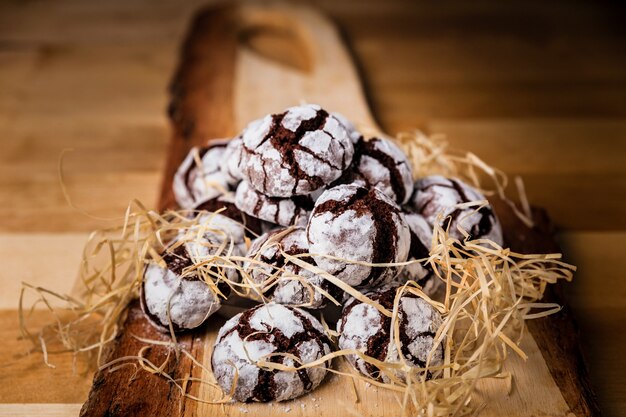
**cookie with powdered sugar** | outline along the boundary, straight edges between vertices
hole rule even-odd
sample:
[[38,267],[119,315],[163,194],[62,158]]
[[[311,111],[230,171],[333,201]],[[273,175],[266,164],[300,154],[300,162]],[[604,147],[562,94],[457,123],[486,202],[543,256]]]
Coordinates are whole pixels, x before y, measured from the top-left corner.
[[180,207],[186,209],[194,207],[199,202],[219,196],[229,191],[229,180],[219,167],[229,140],[212,140],[207,146],[201,147],[193,147],[187,155],[175,173],[173,181],[173,190],[176,201]]
[[230,288],[223,278],[232,282],[239,281],[238,265],[230,257],[242,257],[246,250],[245,230],[241,224],[220,214],[210,213],[201,213],[193,226],[180,231],[178,235],[169,245],[161,255],[164,265],[152,261],[145,267],[141,289],[141,305],[143,310],[154,325],[163,330],[169,329],[170,321],[173,328],[178,331],[192,329],[199,326],[221,306],[219,295],[226,296],[230,293]]
[[416,182],[414,193],[411,199],[411,209],[424,217],[431,226],[436,223],[439,215],[441,215],[441,225],[448,230],[450,236],[460,240],[466,239],[459,229],[463,230],[469,234],[469,239],[489,239],[498,244],[503,245],[503,238],[501,226],[491,205],[487,205],[478,209],[478,206],[463,208],[456,207],[458,204],[486,200],[485,196],[477,190],[460,180],[435,175],[422,178]]
[[[410,231],[411,237],[411,242],[408,260],[413,261],[425,259],[429,257],[430,251],[432,244],[433,232],[432,228],[422,216],[416,213],[404,212],[403,214]],[[443,281],[437,277],[431,264],[425,260],[421,262],[415,262],[405,266],[394,282],[397,285],[403,285],[409,280],[416,282],[428,296],[432,297],[442,286]]]
[[[243,268],[249,275],[253,281],[265,286],[264,296],[270,300],[280,304],[318,309],[326,305],[326,298],[321,291],[325,291],[336,299],[340,299],[341,294],[340,290],[322,277],[308,270],[286,260],[282,254],[281,250],[290,255],[295,256],[309,253],[309,247],[304,227],[297,227],[290,230],[283,228],[263,235],[256,239],[251,245],[247,255],[252,261],[244,262]],[[307,256],[299,259],[315,266],[313,259]]]
[[410,232],[397,204],[378,189],[361,187],[356,185],[346,184],[327,189],[317,200],[307,226],[307,238],[310,250],[317,265],[348,284],[357,287],[373,287],[388,283],[397,275],[399,268],[395,266],[372,266],[357,263],[353,261],[375,264],[406,262],[410,246]]
[[235,185],[244,178],[241,170],[241,166],[243,147],[243,143],[241,135],[229,141],[226,147],[219,163],[221,172],[223,173],[231,185]]
[[309,194],[338,179],[350,165],[354,150],[353,145],[344,126],[333,116],[317,105],[303,105],[289,108],[282,113],[270,115],[248,126],[242,134],[243,146],[241,170],[243,176],[255,190],[272,197],[289,197]]
[[218,383],[227,396],[233,390],[233,399],[242,402],[258,402],[283,401],[295,398],[313,390],[319,385],[325,376],[330,363],[297,371],[284,371],[263,369],[255,363],[260,360],[282,364],[291,367],[297,367],[317,360],[331,352],[331,343],[318,320],[303,310],[274,303],[257,306],[235,316],[226,322],[219,332],[213,349],[211,361],[213,373]]
[[168,330],[170,321],[175,331],[181,331],[195,328],[201,325],[210,316],[220,308],[221,302],[216,292],[209,287],[207,283],[201,280],[197,276],[181,277],[182,267],[191,266],[188,256],[182,249],[169,256],[163,256],[168,266],[164,268],[155,263],[148,264],[144,272],[143,281],[141,289],[141,305],[144,312],[155,327],[164,332]]
[[[243,224],[221,214],[210,212],[200,213],[197,217],[197,223],[180,234],[178,238],[184,240],[187,250],[196,262],[201,262],[208,259],[212,259],[215,255],[234,256],[241,256],[247,252],[246,239],[246,231]],[[223,270],[231,281],[238,279],[238,274],[235,268],[230,268]]]
[[309,213],[312,209],[314,203],[310,195],[294,196],[286,198],[276,197],[270,197],[257,191],[246,181],[242,181],[237,188],[235,196],[235,205],[243,212],[262,220],[284,226],[294,225],[300,219],[306,221]]
[[343,126],[346,130],[350,139],[353,144],[356,144],[363,136],[357,129],[353,123],[347,118],[343,114],[336,112],[332,112],[331,115],[338,119]]
[[404,204],[410,199],[413,189],[413,179],[411,166],[404,152],[390,140],[379,138],[374,138],[367,140],[362,138],[355,144],[355,152],[352,169],[347,176],[352,181],[370,187],[376,187],[399,204]]
[[220,214],[229,218],[241,224],[245,227],[247,236],[255,237],[263,233],[264,226],[261,220],[245,213],[236,207],[235,202],[235,198],[231,193],[206,200],[195,206],[193,210],[195,215],[203,211],[214,212],[220,211]]
[[[443,344],[434,346],[435,334],[443,322],[440,313],[423,299],[405,291],[400,299],[397,318],[400,344],[400,352],[395,342],[395,327],[391,318],[383,314],[371,305],[352,298],[344,306],[341,318],[336,325],[339,334],[338,345],[340,349],[353,349],[381,362],[398,363],[401,355],[410,366],[425,368],[428,361],[430,367],[438,366],[443,363]],[[376,366],[364,360],[356,354],[347,355],[348,362],[358,371],[369,378],[390,382],[390,377],[404,378],[400,371],[392,375],[388,375]],[[377,302],[389,311],[393,310],[397,288],[392,288],[382,291],[367,293],[368,298]],[[428,372],[427,377],[432,377],[432,373]]]

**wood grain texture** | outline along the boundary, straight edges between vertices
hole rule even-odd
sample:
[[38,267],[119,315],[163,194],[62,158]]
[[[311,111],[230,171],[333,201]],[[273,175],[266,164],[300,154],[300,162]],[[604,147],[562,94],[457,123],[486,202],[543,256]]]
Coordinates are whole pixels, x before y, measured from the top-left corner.
[[[5,404],[26,404],[31,403],[50,404],[55,403],[70,404],[83,403],[91,387],[92,373],[85,361],[75,359],[71,354],[57,355],[52,355],[50,362],[55,368],[45,366],[40,355],[29,353],[32,349],[30,341],[21,339],[17,312],[14,308],[10,310],[0,309],[0,372],[0,407]],[[49,313],[43,311],[35,311],[27,316],[29,329],[38,329],[50,323]]]
[[[199,12],[193,21],[181,49],[180,62],[170,85],[171,102],[168,109],[174,135],[168,148],[159,204],[161,210],[176,207],[171,185],[174,173],[192,146],[205,144],[210,139],[234,134],[232,110],[234,59],[237,39],[236,34],[237,23],[235,9],[224,6],[212,8],[208,13]],[[139,371],[132,366],[112,372],[106,369],[96,373],[88,399],[81,410],[80,417],[147,416],[162,416],[185,415],[187,404],[194,404],[185,399],[180,389],[161,376]],[[137,302],[128,307],[127,316],[120,334],[114,342],[107,362],[126,356],[135,356],[146,344],[137,340],[135,336],[156,340],[171,341],[170,337],[159,332],[150,325]],[[165,372],[182,385],[183,378],[192,376],[192,360],[180,354],[175,360],[169,360]],[[204,344],[201,337],[203,330],[182,334],[177,342],[195,357],[202,357]],[[150,349],[150,361],[159,366],[173,353],[169,347],[155,346]],[[191,390],[193,383],[184,386]]]
[[[490,163],[525,178],[531,201],[548,209],[560,230],[559,238],[570,262],[580,266],[574,282],[566,287],[568,299],[582,330],[581,342],[591,361],[591,375],[606,415],[623,415],[626,411],[624,314],[626,303],[626,286],[623,281],[626,216],[625,115],[626,111],[623,13],[621,5],[592,2],[478,2],[346,1],[320,0],[313,2],[337,22],[358,63],[372,107],[381,126],[389,133],[418,127],[447,135],[454,146],[474,151]],[[73,201],[93,214],[118,219],[132,197],[155,206],[170,132],[163,112],[167,102],[164,88],[176,66],[176,51],[192,14],[202,2],[175,2],[113,1],[101,3],[62,0],[54,2],[3,2],[0,7],[0,217],[1,243],[10,248],[13,238],[21,246],[23,233],[85,233],[108,222],[79,215],[65,201],[58,186],[57,165],[61,149],[76,148],[65,157],[66,179]],[[41,375],[71,375],[71,357],[53,370],[39,367],[34,357],[29,365],[12,374],[8,390],[14,385],[24,401],[44,403],[70,394],[82,403],[86,391],[76,382],[62,387]],[[41,282],[63,279],[56,274],[45,276],[45,256],[35,260],[28,255],[23,267],[0,273],[1,284],[40,277]],[[18,295],[2,294],[8,306],[16,304]],[[19,265],[7,251],[1,255],[11,265]],[[73,276],[76,264],[61,266]],[[18,394],[0,395],[2,403]],[[0,363],[6,362],[7,353],[1,354]]]
[[231,137],[236,133],[233,112],[234,67],[238,38],[238,17],[234,8],[227,6],[213,7],[210,13],[199,12],[196,16],[181,48],[179,65],[169,86],[170,100],[168,111],[174,135],[166,155],[166,163],[159,202],[160,209],[172,208],[176,207],[171,184],[174,173],[192,146],[203,145],[212,139]]
[[[105,416],[169,416],[182,415],[186,402],[181,400],[181,392],[177,386],[170,383],[160,375],[144,371],[135,362],[112,372],[107,368],[96,373],[88,398],[80,412],[82,417]],[[145,358],[157,367],[166,362],[163,371],[176,380],[182,380],[191,372],[192,360],[182,354],[176,357],[174,351],[168,347],[151,345],[138,340],[135,336],[157,341],[171,341],[170,337],[160,332],[148,322],[140,307],[138,302],[133,302],[128,308],[121,333],[111,345],[112,352],[107,355],[107,361],[113,361],[120,358],[137,356],[143,347],[150,346]],[[195,349],[195,334],[191,333],[180,337],[179,342],[183,348],[194,354],[202,353]]]
[[[591,383],[587,365],[584,359],[580,343],[580,333],[573,315],[562,295],[562,283],[548,287],[544,296],[544,302],[553,302],[564,306],[562,310],[552,316],[528,321],[527,325],[544,358],[550,372],[572,412],[582,416],[600,416],[601,414],[596,395]],[[502,201],[493,201],[497,213],[505,233],[505,244],[513,250],[522,253],[563,253],[556,240],[555,229],[545,210],[533,208],[533,228],[526,227]]]
[[[625,230],[625,175],[623,166],[599,163],[613,160],[626,152],[625,131],[609,127],[623,123],[626,106],[624,72],[626,63],[621,50],[626,34],[619,24],[624,9],[586,2],[553,2],[541,6],[520,2],[448,2],[442,4],[393,0],[380,5],[378,1],[341,1],[319,0],[314,2],[336,21],[358,60],[372,108],[383,128],[390,133],[420,127],[448,135],[453,145],[478,151],[493,165],[512,168],[508,173],[534,176],[528,190],[534,204],[547,208],[559,226],[568,230]],[[197,0],[181,5],[167,1],[155,6],[140,0],[129,3],[114,0],[104,7],[75,0],[62,0],[54,4],[7,2],[0,5],[0,60],[0,130],[2,134],[0,158],[0,193],[8,204],[0,205],[1,229],[17,231],[86,231],[102,226],[102,222],[76,215],[60,193],[56,171],[60,151],[71,146],[77,150],[66,158],[70,192],[80,206],[105,217],[118,216],[133,197],[155,205],[159,192],[149,185],[161,179],[163,158],[170,134],[163,112],[167,104],[164,88],[174,70],[179,43],[192,13],[204,2]],[[602,195],[591,204],[577,204],[579,195]],[[556,160],[568,170],[552,171]],[[567,158],[560,157],[562,149],[571,150]],[[608,144],[596,147],[596,140]],[[546,149],[544,142],[555,143]]]
[[43,404],[0,404],[0,415],[8,417],[30,417],[35,415],[41,417],[69,417],[76,416],[79,412],[82,404]]
[[[161,208],[172,207],[171,181],[176,168],[191,145],[201,144],[214,137],[232,135],[232,114],[223,108],[235,103],[248,120],[259,116],[274,108],[281,108],[294,102],[298,93],[304,101],[319,102],[371,127],[377,129],[367,109],[355,72],[351,71],[352,66],[339,44],[335,29],[306,9],[286,8],[225,7],[199,12],[182,47],[181,64],[172,84],[170,114],[174,131],[162,189]],[[582,415],[595,415],[599,413],[587,377],[583,362],[576,362],[577,338],[558,332],[572,329],[560,327],[536,327],[548,368],[572,411]],[[253,26],[258,30],[281,27],[302,39],[302,48],[306,48],[313,64],[309,72],[299,74],[274,65],[270,59],[242,53],[238,56],[239,60],[235,66],[236,30],[240,25]],[[528,253],[559,250],[554,241],[552,226],[545,215],[538,217],[537,226],[531,231],[517,220],[505,206],[499,206],[511,248]],[[96,377],[89,401],[84,406],[82,416],[98,416],[118,413],[120,404],[136,404],[134,398],[145,390],[142,384],[135,382],[134,389],[126,390],[121,398],[117,397],[119,383],[129,377],[122,375],[120,380],[101,371]],[[131,352],[128,348],[138,348],[125,336],[134,322],[127,322],[116,348],[122,355]],[[135,414],[150,415],[161,408],[159,401],[163,394],[155,390],[154,401],[156,408],[128,405]],[[234,99],[234,77],[225,75],[226,70],[233,74],[236,66],[239,70],[237,80],[239,101]],[[187,375],[191,370],[184,365],[176,371],[178,375]],[[178,403],[180,411],[188,401],[178,398],[172,403]],[[141,315],[131,307],[130,318]],[[262,413],[266,405],[260,405],[255,412]],[[564,374],[557,372],[573,368],[575,371]],[[587,390],[582,390],[576,385],[580,381]],[[555,342],[568,342],[563,346],[555,346]],[[194,353],[201,357],[202,351],[195,348]],[[96,407],[103,404],[111,406],[102,408]],[[140,373],[136,381],[143,380]],[[544,335],[541,330],[551,332]]]

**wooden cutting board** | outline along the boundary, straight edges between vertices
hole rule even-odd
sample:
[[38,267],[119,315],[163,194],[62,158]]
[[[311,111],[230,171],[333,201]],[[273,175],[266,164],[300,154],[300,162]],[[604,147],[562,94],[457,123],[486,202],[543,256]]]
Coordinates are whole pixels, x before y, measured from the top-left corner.
[[[194,21],[182,49],[179,68],[172,81],[170,114],[174,131],[162,187],[161,208],[173,206],[170,184],[173,172],[190,146],[206,142],[209,138],[231,136],[250,120],[301,101],[314,102],[343,113],[356,122],[376,129],[353,64],[334,27],[324,18],[310,9],[289,7],[258,8],[246,6],[212,8],[200,12]],[[484,403],[483,415],[597,415],[598,411],[578,348],[575,328],[569,314],[565,310],[557,316],[529,323],[530,334],[522,344],[530,358],[525,362],[512,355],[506,367],[517,377],[510,394],[504,381],[490,380],[481,383],[476,404]],[[142,373],[129,383],[132,370],[112,373],[104,372],[96,375],[91,393],[81,412],[84,416],[161,415],[243,415],[265,415],[273,412],[291,415],[345,415],[348,408],[365,415],[398,415],[398,403],[393,395],[357,384],[360,402],[355,403],[350,385],[339,379],[331,379],[311,395],[288,403],[271,406],[264,404],[213,406],[182,399],[179,392],[161,378]],[[524,229],[509,213],[498,206],[510,245],[518,250],[533,251],[556,250],[547,219],[542,216],[535,230]],[[116,342],[113,357],[136,353],[142,345],[129,334],[139,334],[151,338],[163,337],[155,333],[133,304],[130,309],[123,333]],[[200,359],[209,355],[212,338],[221,323],[214,323],[211,327],[187,336],[183,341]],[[201,377],[201,371],[193,368],[189,360],[171,363],[169,374],[183,376],[190,371]],[[153,349],[150,358],[157,361],[165,356],[164,350]],[[196,395],[203,395],[202,389],[192,384],[187,388]]]

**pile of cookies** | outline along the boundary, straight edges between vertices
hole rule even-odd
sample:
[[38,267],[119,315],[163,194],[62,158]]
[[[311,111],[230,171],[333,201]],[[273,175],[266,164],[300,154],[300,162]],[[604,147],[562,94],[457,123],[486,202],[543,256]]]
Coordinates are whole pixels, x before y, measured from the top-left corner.
[[[406,362],[417,368],[435,367],[443,361],[443,345],[434,346],[435,333],[443,321],[438,311],[423,299],[405,291],[399,300],[395,324],[371,304],[350,297],[323,276],[328,273],[391,312],[398,288],[410,280],[420,285],[426,294],[434,296],[443,283],[429,263],[422,261],[429,256],[436,221],[455,239],[488,239],[502,245],[502,229],[490,205],[478,208],[462,204],[486,199],[479,191],[457,179],[431,176],[414,181],[411,163],[401,149],[386,138],[364,138],[346,118],[315,105],[295,106],[250,123],[239,136],[229,141],[215,140],[203,148],[192,148],[175,175],[173,188],[178,204],[198,215],[198,221],[171,241],[162,255],[162,263],[150,262],[145,269],[141,295],[142,307],[153,324],[166,331],[185,331],[203,324],[229,295],[230,288],[222,277],[232,283],[242,279],[254,285],[257,299],[265,302],[231,318],[219,331],[212,357],[213,373],[224,392],[239,401],[279,401],[295,398],[319,386],[331,364],[290,371],[257,366],[258,360],[295,368],[318,360],[335,349],[353,349],[382,362]],[[306,310],[324,309],[330,297],[343,303],[343,313],[337,324],[338,340],[334,343],[318,320]],[[383,381],[402,379],[402,374],[387,374],[357,355],[348,355],[348,361],[360,374]],[[399,332],[400,347],[393,342],[395,330]]]

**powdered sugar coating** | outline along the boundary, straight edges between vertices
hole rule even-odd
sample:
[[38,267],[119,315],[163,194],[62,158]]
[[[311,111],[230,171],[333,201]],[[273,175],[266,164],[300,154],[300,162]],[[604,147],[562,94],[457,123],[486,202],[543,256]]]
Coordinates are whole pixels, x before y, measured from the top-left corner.
[[[342,316],[337,325],[337,330],[340,334],[338,344],[340,349],[354,349],[380,361],[391,363],[396,363],[400,361],[400,353],[409,365],[424,368],[433,349],[435,334],[443,322],[441,315],[429,304],[425,300],[407,293],[400,298],[398,314],[398,325],[400,344],[400,352],[394,341],[395,326],[390,318],[385,316],[374,307],[368,304],[352,299],[345,304]],[[368,363],[356,355],[348,355],[348,360],[358,371],[367,376],[389,382],[389,376],[381,373],[377,367]],[[378,302],[389,310],[393,309],[393,305],[396,294],[396,288],[374,292],[365,294],[370,298]],[[440,365],[443,361],[443,347],[441,343],[433,351],[429,363],[430,367]],[[402,374],[397,372],[396,376],[402,378]]]
[[[187,229],[183,235],[181,235],[184,240],[189,241],[185,245],[192,259],[197,263],[210,259],[217,255],[241,256],[246,253],[245,228],[242,224],[225,216],[218,213],[203,213],[197,216],[197,225]],[[224,271],[232,281],[237,279],[237,273],[235,269],[229,269]]]
[[200,325],[212,314],[219,309],[221,304],[214,285],[221,285],[221,291],[227,294],[229,289],[219,277],[223,277],[235,283],[240,279],[236,263],[230,257],[241,257],[246,250],[243,226],[229,218],[216,213],[207,213],[199,215],[197,224],[181,232],[162,255],[165,268],[152,261],[145,269],[141,291],[141,300],[144,311],[155,325],[162,329],[168,329],[168,301],[171,322],[175,330],[191,329]]
[[[432,228],[424,218],[419,214],[407,212],[403,212],[404,219],[409,227],[411,235],[411,245],[408,261],[428,258],[432,243],[433,233]],[[432,267],[428,262],[425,261],[420,263],[416,262],[405,266],[401,273],[398,275],[392,284],[403,285],[410,279],[420,285],[425,293],[432,297],[440,288],[443,282],[434,273]]]
[[[270,287],[263,293],[270,300],[280,304],[318,308],[325,307],[326,299],[319,289],[329,292],[330,284],[322,277],[285,260],[280,251],[281,249],[290,255],[304,254],[309,252],[305,229],[300,226],[288,232],[283,228],[261,236],[253,242],[248,252],[247,257],[258,262],[244,262],[243,266],[254,282]],[[309,257],[299,258],[308,263],[314,264],[313,260]]]
[[246,181],[242,181],[237,188],[235,196],[235,205],[242,211],[257,218],[283,226],[289,226],[295,224],[299,218],[307,219],[309,212],[313,206],[313,202],[309,196],[296,196],[288,198],[273,197],[269,197],[257,191]]
[[353,163],[353,180],[363,181],[366,186],[377,188],[400,204],[404,204],[410,199],[413,189],[413,176],[410,163],[402,150],[391,141],[383,138],[374,138],[367,140],[360,138],[355,147],[355,155]]
[[333,259],[325,256],[327,255],[353,261],[379,264],[388,263],[404,262],[407,258],[410,246],[410,233],[397,205],[379,190],[350,185],[339,185],[324,192],[316,202],[307,227],[307,236],[310,250],[317,265],[354,287],[375,286],[390,282],[398,272],[398,267],[379,266],[375,267]]
[[477,210],[477,207],[459,208],[455,206],[461,203],[483,200],[487,199],[478,190],[457,179],[451,179],[440,176],[430,176],[421,179],[415,183],[415,190],[411,200],[412,209],[423,216],[432,227],[435,223],[439,214],[443,215],[442,227],[447,228],[452,237],[462,240],[464,237],[459,228],[470,234],[470,239],[489,239],[500,245],[503,243],[502,230],[499,222],[491,206],[488,205]]
[[195,206],[193,211],[190,216],[196,216],[200,213],[210,212],[214,213],[219,211],[219,214],[227,217],[244,226],[245,232],[252,237],[255,237],[262,233],[263,224],[264,222],[257,218],[248,215],[235,206],[235,195],[232,193],[228,193],[202,202]]
[[[367,343],[371,338],[380,333],[385,323],[382,319],[381,314],[374,308],[365,303],[357,303],[346,316],[342,316],[341,320],[337,324],[337,331],[340,332],[339,345],[339,349],[352,349],[360,351],[364,353],[367,351]],[[355,355],[348,355],[349,362],[361,373],[369,376],[370,372],[366,365],[366,362],[360,359]],[[356,303],[356,299],[350,299],[346,307],[352,303]]]
[[363,136],[356,128],[354,124],[347,118],[343,114],[336,112],[332,112],[331,115],[338,119],[340,123],[344,126],[352,143],[356,144]]
[[173,189],[176,200],[181,208],[191,208],[200,202],[204,200],[216,197],[225,193],[229,190],[229,180],[220,169],[220,162],[223,158],[228,140],[214,140],[204,147],[193,147],[182,162],[174,176],[173,183]]
[[320,384],[326,373],[326,367],[321,366],[295,372],[263,370],[256,365],[256,361],[263,360],[276,362],[295,367],[300,365],[289,357],[276,355],[268,359],[269,354],[286,353],[296,356],[302,364],[310,363],[331,352],[330,343],[320,323],[314,317],[302,310],[272,303],[255,307],[233,317],[220,329],[212,354],[212,366],[216,381],[227,395],[235,383],[235,374],[239,375],[234,392],[234,399],[242,402],[257,401],[282,401],[295,398],[314,389]]
[[243,146],[242,136],[235,137],[227,145],[220,161],[219,160],[220,170],[227,180],[229,184],[233,186],[243,179],[243,175],[241,171],[241,165]]
[[219,309],[221,304],[219,299],[206,283],[200,280],[183,279],[170,270],[151,263],[146,269],[144,276],[144,308],[158,319],[155,324],[164,329],[169,321],[167,307],[169,301],[169,316],[176,329],[192,329],[199,326],[211,315]]
[[309,194],[339,178],[351,162],[354,150],[345,128],[337,119],[316,105],[304,105],[289,108],[283,113],[268,116],[249,125],[242,135],[243,149],[241,166],[243,176],[254,189],[268,196],[275,197],[286,197]]

